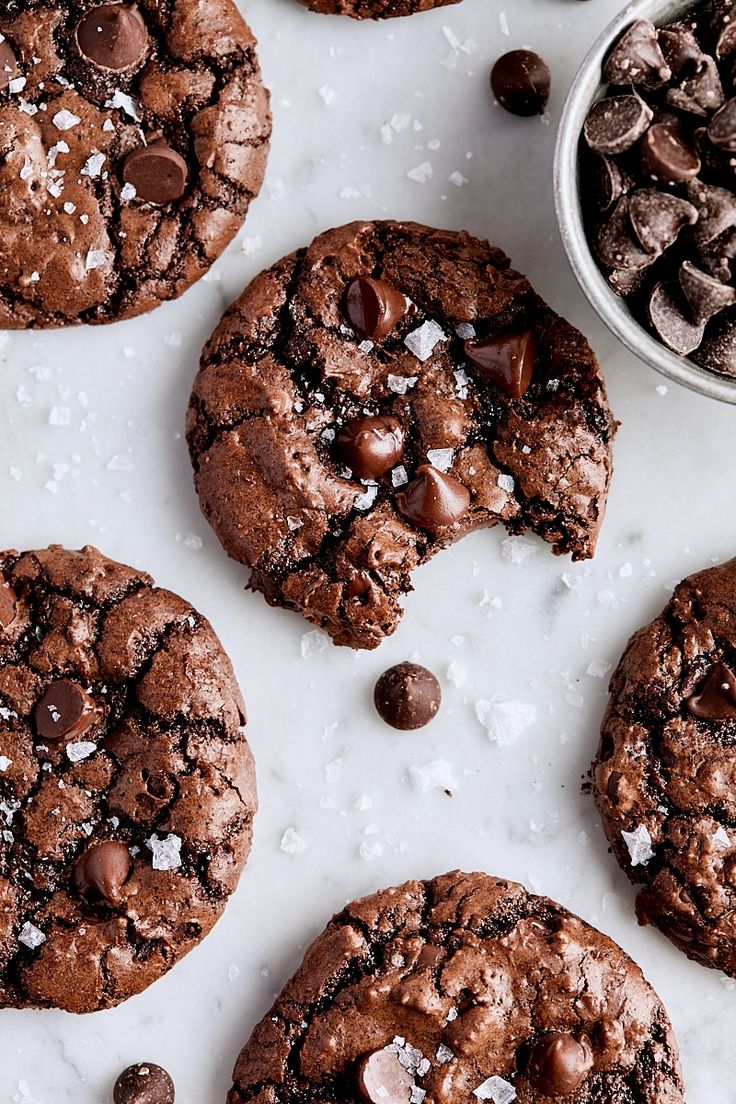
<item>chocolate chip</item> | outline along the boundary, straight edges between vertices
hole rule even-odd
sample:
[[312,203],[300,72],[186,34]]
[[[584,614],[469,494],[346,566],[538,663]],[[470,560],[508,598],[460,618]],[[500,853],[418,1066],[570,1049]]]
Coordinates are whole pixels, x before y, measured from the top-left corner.
[[727,721],[736,720],[736,676],[731,669],[722,662],[718,662],[711,670],[698,691],[686,701],[686,709],[694,717],[711,721]]
[[652,264],[655,257],[644,250],[634,235],[629,214],[629,199],[625,195],[618,202],[609,218],[598,229],[595,241],[596,251],[601,262],[611,269],[626,271],[642,269]]
[[607,277],[608,282],[614,292],[620,296],[624,296],[635,295],[643,289],[648,277],[647,269],[634,269],[632,270],[614,270],[609,273]]
[[701,169],[701,160],[696,150],[685,138],[679,129],[669,123],[663,122],[651,126],[642,140],[640,153],[643,172],[654,181],[667,184],[684,183],[694,178]]
[[720,108],[710,121],[707,130],[708,137],[713,144],[720,149],[730,152],[736,151],[736,99],[731,99]]
[[698,211],[691,203],[674,195],[652,189],[643,189],[631,194],[629,201],[629,216],[634,231],[642,246],[651,254],[659,255],[673,244],[684,226],[693,225],[698,219]]
[[415,478],[405,489],[397,495],[397,505],[400,512],[412,523],[435,534],[461,520],[468,511],[470,504],[470,493],[464,485],[453,477],[440,471],[431,465],[426,464],[419,467]]
[[594,160],[592,177],[594,184],[593,188],[596,205],[600,212],[608,211],[633,185],[633,179],[616,162],[607,157],[597,154],[590,154]]
[[736,377],[736,309],[728,309],[719,314],[714,320],[701,346],[693,356],[694,360],[703,367],[718,373]]
[[409,1104],[415,1084],[414,1078],[401,1064],[396,1054],[387,1050],[378,1050],[364,1057],[359,1064],[356,1073],[357,1090],[361,1100],[366,1104]]
[[715,52],[718,59],[726,58],[736,50],[736,19],[733,4],[729,3],[723,3],[717,6],[712,23],[712,32],[716,39],[716,45]]
[[660,283],[653,288],[647,307],[647,312],[652,328],[666,346],[679,355],[686,356],[695,351],[701,344],[704,333],[704,326],[694,324],[688,316],[687,304],[678,284],[672,283]]
[[74,882],[77,889],[82,895],[98,898],[112,906],[119,904],[121,897],[121,889],[129,877],[132,867],[132,860],[127,847],[121,841],[107,840],[90,845],[77,862],[74,869]]
[[159,205],[164,205],[181,198],[185,192],[188,176],[188,167],[183,157],[169,146],[165,140],[160,139],[147,146],[140,147],[129,154],[124,164],[123,173],[124,180],[135,188],[137,197],[143,201]]
[[588,1039],[584,1037],[579,1040],[570,1034],[559,1032],[555,1032],[541,1037],[532,1049],[528,1064],[528,1074],[531,1085],[538,1092],[545,1096],[564,1096],[574,1092],[579,1088],[593,1067],[593,1059],[592,1050]]
[[698,221],[693,230],[693,240],[700,245],[707,245],[729,228],[736,226],[736,196],[727,189],[707,184],[700,180],[693,180],[687,186],[687,198],[697,208],[699,216]]
[[98,720],[100,712],[90,697],[80,686],[67,680],[60,680],[50,684],[38,702],[35,709],[35,721],[37,734],[41,740],[52,742],[78,737],[88,730]]
[[383,720],[392,727],[405,731],[413,730],[423,727],[431,721],[437,713],[441,702],[441,690],[438,680],[427,668],[413,663],[405,662],[392,667],[381,675],[375,687],[374,696],[375,707]]
[[494,65],[491,72],[491,86],[496,99],[508,111],[523,118],[543,114],[549,99],[551,84],[551,75],[548,66],[537,53],[527,50],[514,50],[503,55]]
[[646,131],[653,117],[653,111],[637,94],[621,96],[608,97],[595,103],[588,114],[584,126],[584,137],[589,147],[598,153],[610,156],[620,155],[630,148]]
[[146,25],[136,5],[130,7],[121,3],[101,4],[90,10],[78,24],[76,32],[77,45],[84,57],[99,67],[113,71],[121,71],[138,64],[145,53],[149,39]]
[[16,618],[17,614],[17,595],[8,582],[1,574],[0,577],[0,630],[8,629],[12,625]]
[[726,283],[730,282],[734,274],[732,264],[736,257],[736,228],[732,227],[720,235],[711,242],[697,247],[696,252],[699,264],[706,272],[721,282]]
[[387,415],[360,417],[346,424],[339,432],[336,439],[336,448],[339,457],[359,479],[378,479],[398,463],[403,453],[404,441],[404,433],[400,422],[394,417]]
[[691,317],[696,324],[701,325],[706,323],[719,312],[736,302],[736,290],[698,268],[689,261],[684,261],[679,272],[679,281],[689,305]]
[[379,342],[390,333],[407,313],[409,304],[405,296],[386,281],[369,277],[357,277],[350,282],[345,292],[345,311],[352,327],[361,338]]
[[114,1104],[174,1104],[175,1094],[174,1086],[170,1076],[163,1068],[152,1063],[140,1063],[127,1068],[116,1081],[113,1093]]
[[11,81],[20,75],[16,57],[13,49],[7,39],[3,39],[0,43],[0,91],[7,89]]
[[667,65],[676,79],[687,79],[696,73],[703,55],[701,48],[696,38],[688,28],[680,24],[675,24],[658,30],[658,41]]
[[502,391],[511,398],[521,398],[527,391],[532,381],[536,360],[536,342],[532,331],[506,332],[480,341],[465,341],[464,346],[465,355],[472,366],[485,378],[491,381]]
[[676,86],[668,88],[665,94],[665,101],[683,111],[700,116],[708,117],[724,103],[724,94],[717,67],[713,58],[703,54],[695,74],[680,81]]
[[637,20],[627,30],[608,56],[603,68],[604,77],[609,83],[622,86],[629,85],[641,85],[648,88],[655,88],[669,80],[672,74],[666,62],[658,41],[657,28],[648,20]]

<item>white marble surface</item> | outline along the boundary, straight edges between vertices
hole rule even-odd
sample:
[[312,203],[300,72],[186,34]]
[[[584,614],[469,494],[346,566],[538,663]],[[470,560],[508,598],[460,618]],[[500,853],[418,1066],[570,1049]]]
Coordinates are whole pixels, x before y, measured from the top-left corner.
[[[608,853],[590,798],[580,793],[604,707],[606,679],[593,674],[616,660],[630,632],[660,609],[674,580],[734,551],[733,446],[736,411],[673,388],[625,353],[593,318],[568,270],[554,224],[550,181],[555,124],[576,63],[620,0],[508,0],[505,17],[497,0],[476,0],[406,20],[372,26],[309,14],[293,0],[247,0],[244,9],[260,40],[263,67],[274,98],[276,128],[268,183],[241,236],[207,282],[148,318],[98,331],[12,336],[1,345],[0,480],[3,544],[30,549],[56,540],[75,546],[95,541],[111,556],[151,569],[159,581],[188,596],[210,617],[234,659],[250,709],[250,738],[258,760],[261,799],[254,853],[237,893],[213,935],[165,979],[118,1010],[79,1019],[53,1012],[1,1013],[0,1104],[107,1104],[116,1073],[135,1059],[158,1060],[175,1075],[178,1104],[223,1104],[236,1052],[328,917],[349,898],[411,876],[436,874],[453,867],[476,868],[518,879],[557,898],[609,933],[634,955],[666,1001],[681,1041],[690,1104],[726,1100],[736,1072],[732,988],[718,975],[689,963],[655,932],[638,930],[632,912],[633,892]],[[594,564],[570,566],[534,540],[530,559],[519,565],[503,560],[503,532],[478,533],[420,572],[401,629],[376,654],[358,655],[331,649],[302,658],[303,621],[243,592],[244,571],[227,560],[199,513],[180,429],[200,347],[226,304],[258,270],[328,226],[364,216],[399,216],[475,232],[502,244],[550,302],[586,330],[602,359],[620,429],[609,515]],[[413,735],[397,735],[380,723],[370,707],[373,682],[383,668],[414,653],[444,677],[444,708],[431,728]],[[491,61],[508,47],[531,44],[547,56],[556,79],[548,120],[517,121],[494,107],[486,83]],[[492,745],[475,716],[474,702],[497,695],[535,705],[538,720],[512,748]],[[454,797],[412,790],[406,768],[439,758],[452,762],[458,787]],[[293,826],[307,845],[298,855],[281,852],[278,842]],[[407,174],[427,161],[433,176],[421,184]],[[445,677],[451,662],[467,674],[460,688]],[[393,117],[393,141],[381,137]]]

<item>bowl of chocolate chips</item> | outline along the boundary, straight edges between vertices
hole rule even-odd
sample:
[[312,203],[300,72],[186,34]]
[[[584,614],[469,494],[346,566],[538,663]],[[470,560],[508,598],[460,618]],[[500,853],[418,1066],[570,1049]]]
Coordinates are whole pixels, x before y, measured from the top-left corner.
[[588,54],[573,84],[562,119],[556,155],[555,180],[557,212],[566,252],[583,290],[603,321],[632,352],[668,377],[711,397],[736,404],[736,0],[634,0],[616,17]]

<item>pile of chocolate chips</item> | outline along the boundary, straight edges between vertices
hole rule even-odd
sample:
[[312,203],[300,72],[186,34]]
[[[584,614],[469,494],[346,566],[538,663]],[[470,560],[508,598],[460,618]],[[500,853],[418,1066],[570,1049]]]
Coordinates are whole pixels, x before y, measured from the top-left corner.
[[592,246],[612,288],[625,298],[633,314],[670,349],[712,371],[736,377],[736,0],[717,0],[697,7],[687,18],[658,29],[646,19],[633,22],[604,63],[603,76],[610,85],[605,98],[593,105],[584,126],[581,162],[581,187]]

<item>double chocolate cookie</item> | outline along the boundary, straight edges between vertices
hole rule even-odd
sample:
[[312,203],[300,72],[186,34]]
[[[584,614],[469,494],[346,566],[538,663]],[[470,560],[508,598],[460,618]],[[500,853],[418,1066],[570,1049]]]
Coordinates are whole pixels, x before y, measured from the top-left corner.
[[633,636],[612,681],[610,702],[593,771],[595,797],[613,852],[633,883],[642,885],[636,901],[640,922],[654,924],[691,958],[736,977],[736,559],[685,579],[660,617]]
[[440,231],[410,223],[359,222],[328,232],[258,277],[228,312],[204,352],[188,415],[188,439],[202,508],[230,556],[252,566],[252,583],[271,603],[299,610],[341,644],[371,649],[397,627],[411,570],[472,529],[502,522],[514,534],[530,527],[560,552],[578,559],[592,556],[604,512],[611,471],[612,420],[596,358],[581,333],[555,315],[501,251],[466,234]]
[[54,1006],[80,1013],[113,1006],[150,985],[208,933],[234,890],[250,848],[256,796],[253,760],[243,733],[245,710],[231,665],[209,623],[181,598],[155,587],[147,575],[108,560],[91,547],[77,553],[54,547],[41,552],[0,553],[0,1007]]
[[566,1098],[578,1104],[683,1104],[682,1085],[676,1043],[664,1008],[638,968],[616,944],[549,899],[529,895],[523,887],[482,874],[454,873],[426,882],[413,881],[347,906],[308,950],[304,962],[239,1055],[228,1104],[304,1104],[359,1101],[368,1104],[462,1104],[472,1100],[525,1104]]
[[236,233],[262,183],[271,125],[267,94],[262,86],[254,39],[232,0],[141,0],[137,3],[52,2],[5,0],[0,17],[0,329],[108,322],[142,313],[182,293],[208,270]]
[[459,0],[300,0],[312,10],[324,14],[334,14],[347,15],[356,19],[376,19],[406,16],[459,2]]

